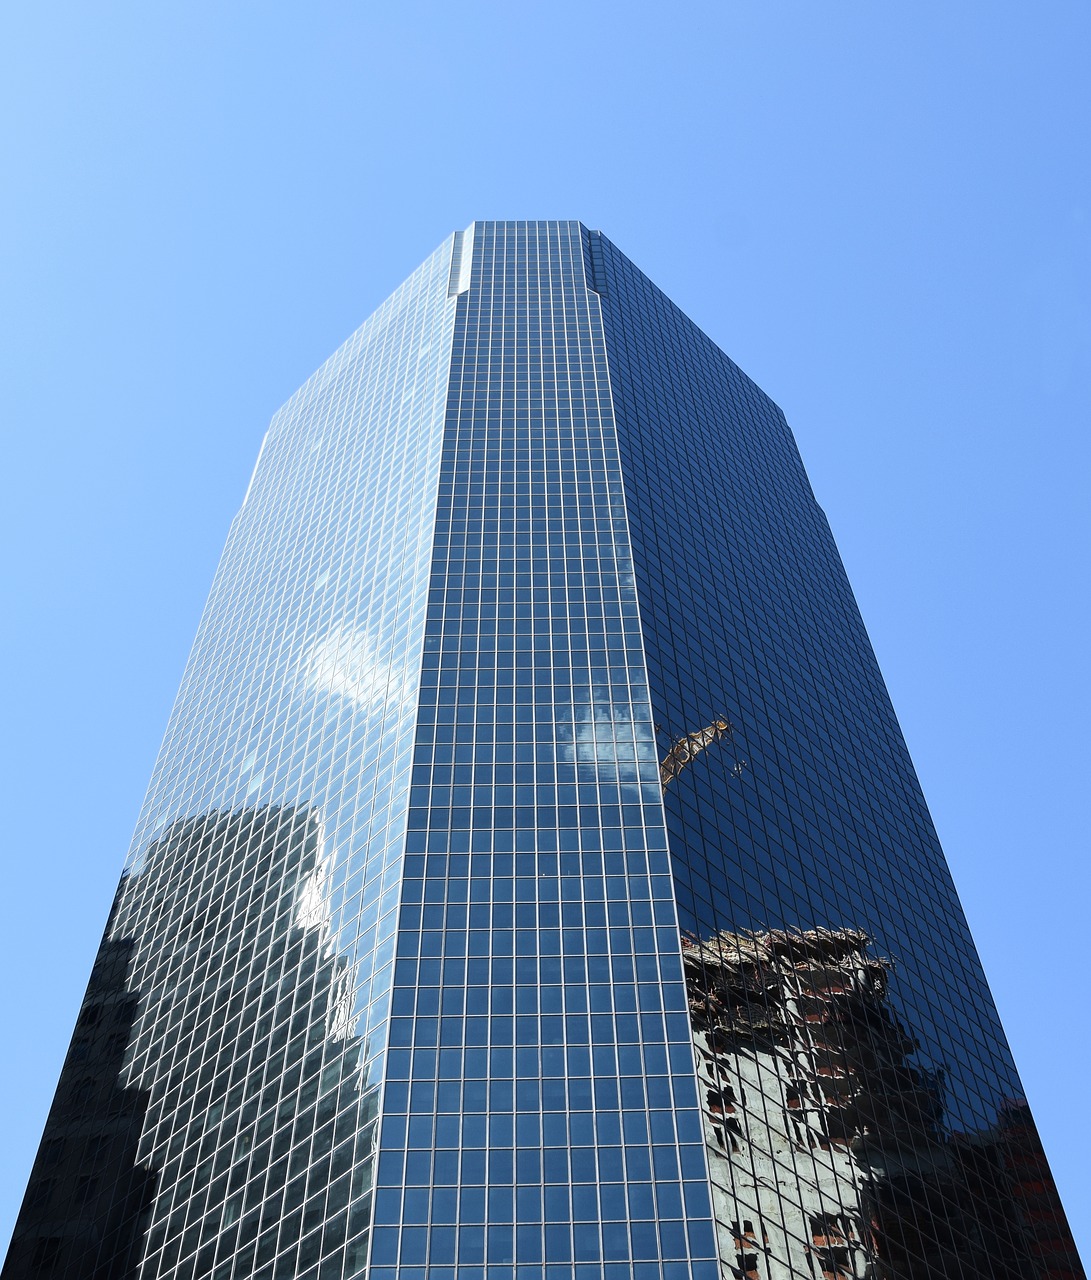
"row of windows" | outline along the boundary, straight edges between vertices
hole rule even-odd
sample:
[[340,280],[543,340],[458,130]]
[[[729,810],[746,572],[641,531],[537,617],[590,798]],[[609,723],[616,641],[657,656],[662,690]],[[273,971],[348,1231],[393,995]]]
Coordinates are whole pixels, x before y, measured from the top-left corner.
[[[696,724],[722,707],[730,712],[747,770],[737,786],[726,785],[720,761],[695,766],[666,796],[683,925],[705,936],[716,930],[824,925],[865,928],[899,964],[895,998],[924,1044],[914,1061],[946,1068],[953,1125],[989,1123],[1004,1088],[1019,1090],[1005,1053],[995,1056],[994,1017],[970,954],[964,925],[839,561],[780,412],[608,245],[611,276],[603,299],[626,490],[656,715],[669,724]],[[700,618],[696,631],[677,624],[685,618]],[[681,379],[689,384],[686,399],[676,394]],[[712,417],[700,405],[722,405]],[[981,1099],[967,1102],[966,1085]]]
[[[464,781],[419,773],[409,818],[408,871],[405,888],[387,1063],[390,1131],[383,1130],[378,1186],[428,1186],[438,1194],[459,1178],[464,1187],[487,1178],[491,1186],[542,1181],[551,1189],[549,1233],[510,1239],[511,1259],[573,1258],[569,1222],[580,1222],[569,1191],[588,1175],[610,1181],[623,1167],[634,1182],[657,1178],[664,1183],[663,1206],[676,1193],[680,1158],[704,1178],[700,1123],[696,1112],[688,1020],[678,971],[657,964],[678,952],[669,878],[655,878],[663,920],[659,935],[652,926],[652,884],[646,876],[650,848],[663,850],[662,814],[632,585],[617,582],[618,566],[628,564],[623,524],[613,511],[618,489],[588,478],[599,457],[616,477],[616,458],[607,423],[591,419],[586,430],[598,433],[594,448],[565,457],[532,439],[528,461],[540,478],[537,495],[532,486],[488,489],[489,459],[489,396],[463,393],[448,437],[450,474],[439,486],[439,527],[485,518],[504,501],[517,519],[529,516],[536,498],[544,537],[552,499],[557,573],[526,577],[525,622],[538,613],[540,635],[513,633],[511,669],[528,658],[531,641],[543,652],[542,672],[561,663],[569,644],[578,652],[597,631],[604,677],[613,666],[619,674],[596,727],[595,683],[574,682],[571,742],[547,701],[556,696],[556,672],[525,689],[541,703],[519,711],[511,704],[485,702],[485,688],[457,688],[453,664],[460,660],[473,681],[502,667],[506,606],[451,604],[453,583],[489,583],[485,541],[445,539],[436,544],[434,570],[448,586],[447,608],[430,607],[426,653],[436,652],[437,708],[431,711],[427,684],[418,710],[418,763],[435,759],[448,742],[473,741],[499,752],[511,740],[517,753],[533,748],[521,763],[548,767],[525,794],[541,804],[518,806],[513,773],[510,812],[503,772],[488,754]],[[596,1230],[580,1246],[580,1259],[621,1258],[711,1257],[707,1184],[700,1181],[691,1210],[705,1234],[691,1243],[674,1211],[635,1243],[628,1226],[605,1246]],[[572,1110],[595,1096],[590,1063],[601,1069],[600,1095],[605,1102],[611,1074],[617,1091],[618,1052],[631,1067],[644,1050],[665,1059],[669,1045],[682,1052],[683,1068],[660,1108],[644,1095],[624,1123],[620,1112]],[[415,1201],[382,1200],[373,1265],[398,1262],[401,1270],[425,1261],[417,1252]],[[578,277],[565,287],[564,303],[530,293],[525,302],[549,318],[561,347],[578,339],[574,315],[587,303]],[[514,876],[508,847],[522,850],[595,849],[586,865],[571,865],[571,882],[558,877],[546,858],[523,856],[526,876]],[[469,1089],[477,1080],[493,1094],[491,1110],[447,1112],[455,1088]],[[414,850],[476,848],[478,836],[491,857],[478,856],[482,877],[460,864],[458,853],[421,864]],[[560,523],[564,513],[578,511],[587,523],[599,516],[596,539],[577,555],[578,522]],[[446,971],[442,991],[427,985],[431,964],[447,964],[462,951],[467,954],[467,971]],[[593,996],[632,1010],[591,1015],[587,971],[603,978]],[[464,317],[470,347],[477,322],[487,325],[490,312],[468,307]],[[480,337],[501,363],[504,333],[495,328]],[[647,770],[647,808],[636,802],[638,758]],[[602,783],[581,811],[578,779]],[[583,573],[601,574],[608,565],[602,592],[588,593]],[[549,347],[540,354],[512,349],[513,360],[549,361]],[[586,343],[588,369],[602,361],[601,344]],[[488,964],[488,985],[476,986],[471,968]],[[605,845],[612,872],[609,886],[596,851]],[[437,1096],[407,1092],[425,1081],[439,1085]],[[635,861],[633,881],[624,878],[623,846]],[[634,982],[636,965],[650,966],[648,983]],[[629,928],[633,913],[646,912],[647,928]],[[683,1228],[677,1239],[662,1235],[662,1222]],[[631,652],[626,656],[622,611],[628,615]],[[602,812],[597,801],[617,798],[616,813]],[[530,975],[534,982],[505,986],[517,972]],[[557,409],[564,400],[545,387],[542,396]],[[661,1009],[665,991],[674,1011],[665,1023]],[[442,1224],[428,1229],[446,1250]],[[491,558],[499,573],[502,563],[499,539]],[[405,1129],[393,1124],[404,1102]],[[387,1239],[384,1223],[403,1223]],[[436,929],[409,932],[417,920]],[[621,1148],[625,1137],[648,1145]],[[454,700],[441,703],[446,686]]]
[[426,1267],[406,1264],[396,1267],[371,1265],[368,1272],[369,1280],[722,1280],[717,1261],[641,1262],[582,1262],[577,1260],[546,1264],[520,1263],[514,1266],[494,1263],[449,1265],[433,1262]]
[[[133,941],[129,991],[141,1001],[128,1064],[134,1090],[103,1101],[104,1115],[146,1105],[141,1154],[161,1175],[150,1246],[161,1279],[249,1273],[269,1263],[272,1276],[332,1279],[364,1267],[371,1141],[358,1084],[378,1080],[387,1033],[386,1110],[372,1280],[710,1280],[716,1274],[705,1167],[650,712],[676,732],[727,712],[737,723],[736,752],[709,753],[666,793],[681,923],[705,936],[719,928],[865,927],[898,962],[899,1015],[922,1043],[913,1067],[944,1066],[950,1123],[988,1126],[996,1099],[1019,1088],[841,569],[780,412],[604,241],[594,240],[596,294],[587,295],[578,224],[511,224],[479,227],[471,293],[448,300],[449,249],[440,252],[278,415],[224,560],[149,795],[114,932]],[[75,1042],[72,1067],[121,1050],[123,1028]],[[750,1098],[752,1116],[780,1104],[768,1082]],[[174,819],[218,809],[204,834]],[[269,817],[269,832],[243,827],[246,810]],[[738,1167],[750,1176],[761,1161],[743,1151]],[[273,824],[270,800],[297,816]]]
[[[411,325],[371,323],[377,340],[356,338],[277,420],[218,577],[146,806],[146,824],[243,796],[244,806],[186,842],[169,823],[149,854],[143,826],[116,931],[137,933],[137,956],[130,981],[144,999],[131,1074],[152,1089],[143,1153],[159,1174],[150,1265],[158,1277],[220,1275],[277,1260],[276,1275],[302,1276],[325,1255],[322,1276],[358,1273],[366,1258],[367,1183],[353,1181],[369,1161],[370,1139],[358,1092],[361,1074],[382,1049],[385,1034],[365,1044],[354,1032],[380,1026],[389,1002],[397,856],[404,836],[407,773],[412,744],[410,707],[386,716],[352,668],[377,657],[412,668],[420,633],[397,617],[409,566],[426,582],[428,532],[422,504],[435,487],[444,371],[441,336],[431,377],[434,395],[418,397],[409,416],[399,416],[397,382],[372,370],[393,367],[396,344],[416,345],[429,325],[439,334],[452,317],[440,264],[400,301]],[[314,635],[337,624],[338,613],[386,640],[378,651],[328,646],[309,666],[297,656]],[[372,414],[367,431],[352,444],[352,417],[337,425],[346,447],[309,454],[293,443],[324,419],[349,411],[360,421]],[[283,806],[280,818],[246,828],[245,813],[263,814],[262,797],[306,796],[309,789],[326,797],[320,826],[307,827],[320,810]],[[370,949],[352,969],[315,957],[335,926],[345,941]],[[355,479],[386,491],[365,510],[343,482],[356,467]],[[337,1057],[308,1072],[316,1034]],[[351,849],[369,852],[350,875],[345,855]],[[436,450],[430,468],[421,466],[421,447]],[[328,580],[331,565],[340,565],[341,584]],[[325,859],[321,881],[310,871]]]

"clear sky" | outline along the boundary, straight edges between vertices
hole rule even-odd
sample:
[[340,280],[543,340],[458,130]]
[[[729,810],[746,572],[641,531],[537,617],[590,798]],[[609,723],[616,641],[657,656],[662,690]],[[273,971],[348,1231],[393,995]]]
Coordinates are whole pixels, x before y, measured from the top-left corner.
[[1091,339],[1089,93],[1091,10],[1085,0],[915,0],[729,0],[664,3],[308,0],[9,1],[0,11],[0,391],[2,395],[6,837],[0,1000],[4,1157],[0,1164],[0,1249],[13,1222],[119,870],[213,569],[271,413],[449,231],[476,218],[576,217],[605,231],[784,407],[848,567],[944,842],[1075,1230],[1091,1259],[1088,1062],[1087,416]]

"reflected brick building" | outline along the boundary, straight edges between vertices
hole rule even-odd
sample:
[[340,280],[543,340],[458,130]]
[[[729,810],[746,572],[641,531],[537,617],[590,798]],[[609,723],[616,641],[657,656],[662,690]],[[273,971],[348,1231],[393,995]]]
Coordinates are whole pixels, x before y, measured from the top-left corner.
[[139,1280],[720,1280],[730,1277],[1077,1277],[1083,1275],[963,915],[833,541],[780,410],[606,238],[574,222],[480,222],[450,237],[275,415],[223,555],[163,744],[3,1277]]
[[720,1250],[725,1275],[780,1280],[804,1274],[898,1280],[938,1280],[953,1275],[992,1280],[1033,1275],[1068,1279],[1082,1274],[1052,1184],[1041,1178],[1045,1161],[1025,1105],[1006,1109],[996,1132],[952,1135],[945,1130],[943,1076],[921,1072],[912,1062],[918,1043],[896,1019],[887,1002],[890,962],[868,955],[868,936],[848,930],[719,935],[705,943],[683,942]]

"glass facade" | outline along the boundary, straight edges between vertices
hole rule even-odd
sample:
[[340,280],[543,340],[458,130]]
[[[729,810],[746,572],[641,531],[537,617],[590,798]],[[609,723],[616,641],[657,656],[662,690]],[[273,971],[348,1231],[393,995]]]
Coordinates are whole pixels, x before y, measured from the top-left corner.
[[780,411],[606,239],[574,222],[490,222],[454,234],[275,416],[224,554],[148,793],[3,1272],[3,1278],[493,1280],[725,1280],[729,1277],[1079,1277],[1083,1274],[957,898],[839,558]]

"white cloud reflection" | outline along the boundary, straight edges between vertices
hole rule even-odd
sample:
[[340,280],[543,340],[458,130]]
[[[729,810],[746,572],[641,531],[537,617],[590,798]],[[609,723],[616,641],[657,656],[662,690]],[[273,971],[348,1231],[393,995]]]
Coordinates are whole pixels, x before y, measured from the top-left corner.
[[314,692],[347,699],[361,708],[381,709],[391,704],[406,704],[413,698],[413,683],[406,672],[397,668],[381,655],[373,638],[364,632],[338,626],[316,643],[305,662],[307,687]]
[[574,710],[568,732],[572,744],[567,749],[569,759],[580,765],[593,766],[596,779],[602,782],[636,781],[638,777],[631,708],[625,704],[595,702],[590,705]]

